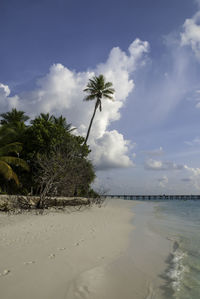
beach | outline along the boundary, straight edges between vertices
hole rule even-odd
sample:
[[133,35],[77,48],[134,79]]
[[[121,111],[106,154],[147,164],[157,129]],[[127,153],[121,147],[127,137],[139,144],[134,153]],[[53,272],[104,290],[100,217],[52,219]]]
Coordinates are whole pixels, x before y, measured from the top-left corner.
[[18,215],[12,215],[0,214],[0,287],[2,299],[35,298],[41,299],[52,298],[78,299],[82,298],[95,299],[134,299],[164,298],[164,291],[165,279],[162,275],[167,267],[167,258],[172,250],[172,241],[155,232],[152,228],[155,219],[154,210],[156,203],[127,201],[118,199],[105,200],[102,207],[95,206],[79,210],[72,208],[57,212],[53,211],[40,215],[29,213]]
[[[85,298],[87,291],[87,286],[75,284],[81,279],[81,274],[89,271],[93,271],[88,283],[88,288],[88,292],[97,292],[96,289],[99,288],[104,276],[102,272],[105,266],[118,258],[125,251],[128,246],[130,233],[132,230],[132,226],[130,222],[133,214],[130,208],[134,203],[119,201],[105,202],[101,209],[97,206],[78,211],[70,209],[64,212],[51,212],[44,215],[36,215],[32,214],[20,215],[9,215],[1,214],[0,219],[0,287],[2,299],[15,298],[39,298],[43,299],[48,298],[81,298]],[[69,292],[73,292],[72,296]]]

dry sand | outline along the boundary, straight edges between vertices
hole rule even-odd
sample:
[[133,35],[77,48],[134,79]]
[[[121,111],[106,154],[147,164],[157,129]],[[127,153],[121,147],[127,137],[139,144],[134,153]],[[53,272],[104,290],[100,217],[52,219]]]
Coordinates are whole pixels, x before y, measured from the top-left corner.
[[[92,292],[90,283],[97,293],[99,287],[98,282],[103,283],[104,275],[103,271],[104,267],[116,259],[126,250],[129,241],[128,237],[132,229],[130,222],[133,214],[129,208],[133,203],[117,200],[104,204],[101,208],[97,207],[88,208],[83,211],[69,212],[50,213],[46,215],[17,215],[7,216],[0,213],[0,299],[24,299],[87,298],[88,294]],[[87,282],[78,283],[81,279],[82,273],[88,273],[83,279],[87,278]]]
[[[152,216],[152,208],[148,210],[148,204],[140,210],[140,203],[135,205],[135,202],[114,199],[106,202],[101,208],[95,207],[89,208],[82,211],[51,212],[46,215],[19,215],[7,216],[0,213],[0,299],[117,299],[123,299],[162,298],[161,293],[156,291],[163,282],[159,275],[164,269],[165,265],[164,261],[170,249],[169,243],[156,234],[154,234],[148,229],[150,217]],[[137,212],[133,219],[133,209]]]

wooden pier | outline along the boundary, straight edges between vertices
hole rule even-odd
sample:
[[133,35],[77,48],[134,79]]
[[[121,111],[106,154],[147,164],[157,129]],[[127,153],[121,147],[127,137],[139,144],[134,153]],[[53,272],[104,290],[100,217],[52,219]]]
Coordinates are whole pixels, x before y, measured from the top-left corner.
[[127,200],[200,200],[200,195],[105,195],[102,197],[107,198],[119,198]]

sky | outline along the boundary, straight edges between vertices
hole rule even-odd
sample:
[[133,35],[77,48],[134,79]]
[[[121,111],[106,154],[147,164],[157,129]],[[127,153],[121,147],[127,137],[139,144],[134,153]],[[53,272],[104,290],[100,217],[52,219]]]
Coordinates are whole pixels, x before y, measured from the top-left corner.
[[90,157],[95,167],[97,177],[93,186],[97,191],[112,194],[199,194],[200,190],[200,41],[200,0],[97,0],[0,0],[0,113],[6,112],[14,108],[25,111],[32,119],[41,112],[62,115],[77,128],[76,133],[85,136],[94,107],[94,102],[83,102],[85,95],[83,91],[91,77],[103,74],[107,81],[112,82],[115,90],[114,101],[103,99],[102,112],[97,111],[88,142],[92,151]]

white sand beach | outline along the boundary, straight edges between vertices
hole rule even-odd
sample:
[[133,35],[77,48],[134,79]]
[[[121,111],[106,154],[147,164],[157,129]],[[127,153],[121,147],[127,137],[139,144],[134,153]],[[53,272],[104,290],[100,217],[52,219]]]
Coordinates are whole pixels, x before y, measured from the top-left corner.
[[[164,259],[169,249],[169,244],[164,242],[155,235],[148,235],[146,221],[138,223],[139,230],[135,229],[132,223],[133,209],[138,206],[134,202],[113,199],[105,202],[101,208],[96,206],[79,211],[70,210],[57,212],[51,212],[45,215],[28,214],[24,215],[10,215],[0,214],[0,298],[5,299],[56,299],[78,299],[82,298],[95,299],[110,299],[123,298],[128,299],[153,298],[153,288],[162,282],[156,277],[165,268]],[[161,243],[163,246],[159,255]],[[145,220],[146,213],[141,219]]]

